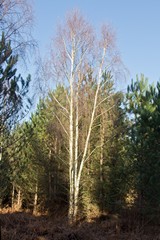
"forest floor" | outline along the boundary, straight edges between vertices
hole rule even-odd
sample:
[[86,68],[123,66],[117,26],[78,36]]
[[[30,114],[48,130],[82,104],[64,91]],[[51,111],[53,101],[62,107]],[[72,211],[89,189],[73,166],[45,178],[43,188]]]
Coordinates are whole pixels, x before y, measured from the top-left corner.
[[160,240],[160,226],[154,224],[148,223],[138,223],[133,217],[129,218],[128,216],[121,218],[115,215],[104,215],[100,217],[96,217],[88,220],[82,220],[74,226],[67,226],[67,219],[64,215],[63,217],[42,215],[34,215],[28,212],[12,212],[8,210],[0,210],[1,240]]

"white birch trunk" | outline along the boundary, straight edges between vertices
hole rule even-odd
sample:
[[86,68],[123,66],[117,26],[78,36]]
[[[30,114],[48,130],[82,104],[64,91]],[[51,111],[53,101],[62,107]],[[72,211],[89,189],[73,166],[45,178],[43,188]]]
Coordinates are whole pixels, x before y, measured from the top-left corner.
[[78,91],[77,89],[76,100],[76,104],[75,102],[76,106],[75,105],[76,109],[76,113],[75,128],[75,151],[74,168],[74,206],[73,219],[74,223],[77,219],[78,207],[78,200],[79,190],[79,186],[77,186],[77,181],[78,165],[78,145],[79,141],[78,143],[79,137],[79,114],[78,99],[79,95],[78,97]]
[[20,210],[22,205],[21,191],[22,190],[18,189],[17,202],[17,210]]
[[73,110],[74,102],[73,104],[74,99],[73,90],[73,83],[74,79],[73,77],[74,59],[74,53],[72,49],[71,71],[70,76],[70,103],[69,128],[69,174],[70,186],[69,193],[69,221],[72,225],[73,221],[74,205],[74,158],[73,160],[74,155],[73,151],[74,143],[73,144],[74,138],[74,125],[73,114]]
[[33,210],[33,214],[36,214],[37,213],[37,209],[38,197],[38,184],[36,184],[34,198],[34,203]]
[[11,208],[14,209],[14,205],[15,193],[15,187],[13,183],[12,186],[12,190],[11,203]]
[[79,196],[79,189],[80,183],[82,172],[86,158],[89,144],[90,137],[92,129],[93,124],[96,111],[98,96],[100,88],[100,86],[102,75],[102,70],[105,54],[106,50],[104,47],[102,59],[100,65],[98,79],[97,87],[94,99],[94,103],[91,116],[90,122],[88,130],[88,134],[87,135],[85,144],[84,149],[82,160],[81,160],[79,169],[77,178],[77,182],[76,187],[78,188],[77,191]]

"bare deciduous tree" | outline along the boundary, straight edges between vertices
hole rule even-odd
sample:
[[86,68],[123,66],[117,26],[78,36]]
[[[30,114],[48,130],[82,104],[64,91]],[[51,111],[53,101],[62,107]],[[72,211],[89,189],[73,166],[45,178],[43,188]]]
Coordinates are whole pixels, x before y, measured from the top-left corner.
[[27,50],[35,46],[35,42],[33,39],[31,32],[33,24],[33,14],[32,7],[29,1],[30,0],[0,0],[0,29],[2,33],[3,31],[6,40],[10,40],[12,44],[12,48],[15,53],[18,54],[25,60]]
[[[55,79],[57,79],[69,89],[66,93],[66,102],[68,102],[68,107],[64,107],[59,101],[59,107],[66,115],[66,121],[64,125],[61,121],[61,125],[65,126],[64,130],[68,138],[68,143],[69,159],[68,163],[69,169],[69,210],[68,215],[70,223],[73,223],[77,217],[81,178],[84,165],[87,161],[91,153],[88,151],[91,134],[98,107],[99,108],[102,101],[98,98],[100,92],[102,81],[102,76],[104,71],[111,70],[118,60],[116,51],[115,50],[115,41],[113,32],[109,26],[104,25],[101,30],[101,39],[97,40],[96,35],[88,22],[82,17],[78,11],[75,11],[67,16],[66,21],[64,25],[59,25],[57,35],[53,44],[53,49],[51,55],[52,73]],[[83,138],[83,145],[79,136],[80,136],[82,129],[80,126],[80,122],[82,117],[82,108],[81,99],[86,93],[81,91],[82,86],[88,87],[87,81],[83,86],[85,77],[92,68],[92,76],[96,81],[96,88],[92,94],[92,109],[88,117],[87,126],[85,126],[86,132],[85,138]],[[55,96],[55,101],[58,102],[58,101]],[[69,125],[65,125],[67,121]]]

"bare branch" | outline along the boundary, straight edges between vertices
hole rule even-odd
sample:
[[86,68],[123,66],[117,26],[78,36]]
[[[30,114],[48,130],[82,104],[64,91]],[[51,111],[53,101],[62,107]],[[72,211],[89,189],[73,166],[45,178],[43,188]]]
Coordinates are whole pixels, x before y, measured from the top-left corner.
[[70,113],[68,111],[67,108],[64,107],[58,100],[55,96],[53,92],[52,95],[52,96],[54,99],[63,110],[68,114]]
[[0,20],[0,28],[1,32],[4,32],[5,38],[12,41],[12,50],[13,48],[16,54],[18,53],[21,57],[25,59],[26,57],[25,53],[26,55],[27,48],[30,50],[34,48],[36,45],[36,43],[32,36],[31,31],[33,23],[33,13],[32,8],[29,2],[31,0],[4,0],[0,2],[0,9],[1,13]]
[[97,109],[103,102],[104,102],[108,99],[115,95],[115,93],[114,93],[112,94],[111,94],[108,96],[102,99],[96,106]]

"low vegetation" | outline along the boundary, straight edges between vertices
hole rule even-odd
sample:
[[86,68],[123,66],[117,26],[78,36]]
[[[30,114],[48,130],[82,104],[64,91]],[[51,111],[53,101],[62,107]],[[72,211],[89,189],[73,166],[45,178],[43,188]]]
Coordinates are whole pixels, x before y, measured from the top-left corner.
[[140,220],[135,213],[126,213],[122,216],[116,215],[103,215],[95,217],[88,219],[80,219],[77,224],[71,227],[67,223],[67,216],[54,215],[49,217],[49,216],[44,214],[40,214],[34,215],[28,212],[16,212],[10,211],[10,208],[5,210],[1,210],[0,214],[1,226],[1,239],[6,240],[17,240],[21,239],[26,240],[98,240],[106,240],[104,239],[113,240],[129,240],[127,239],[133,240],[137,239],[138,240],[144,239],[145,240],[156,240],[160,239],[159,223],[154,224],[143,220]]

